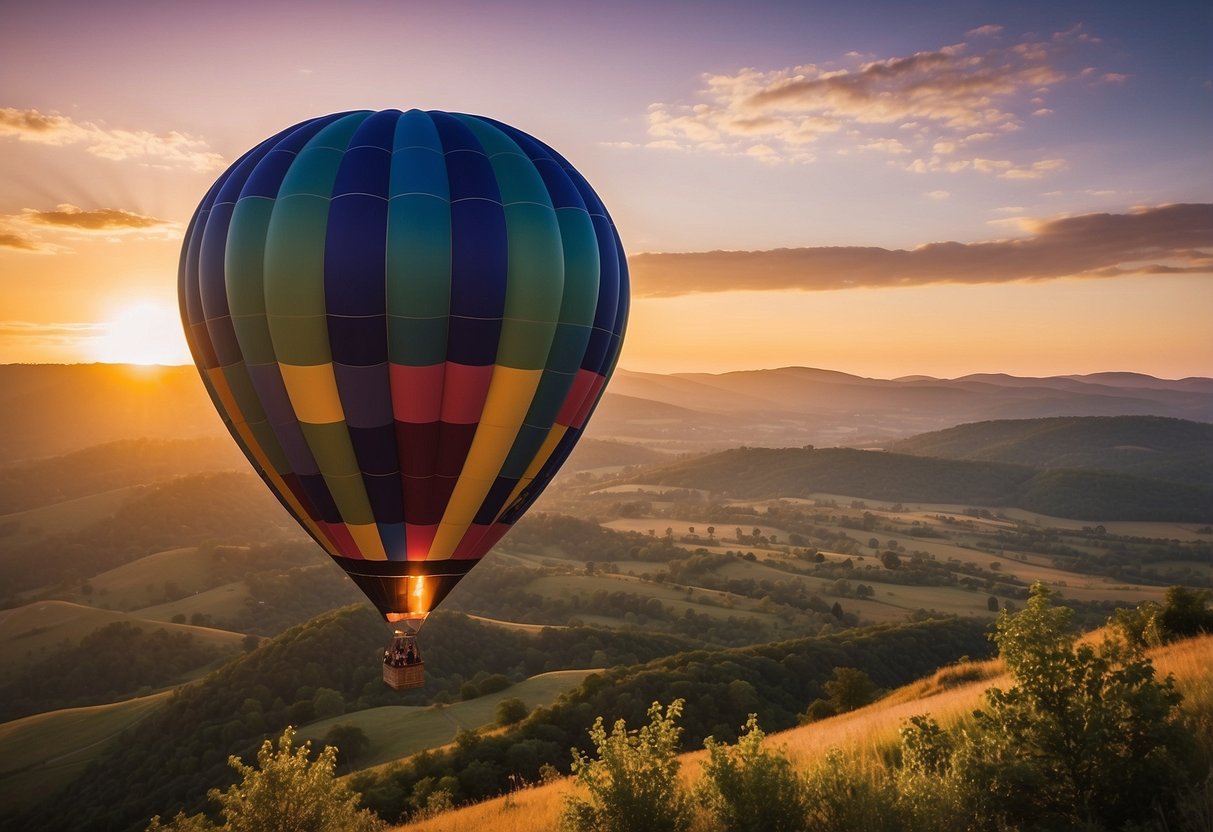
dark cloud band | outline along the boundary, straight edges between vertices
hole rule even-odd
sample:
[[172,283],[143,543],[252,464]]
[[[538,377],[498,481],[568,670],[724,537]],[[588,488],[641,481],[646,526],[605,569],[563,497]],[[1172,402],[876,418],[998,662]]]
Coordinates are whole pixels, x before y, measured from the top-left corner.
[[1097,213],[1044,221],[1037,225],[1029,237],[976,243],[934,242],[909,250],[872,247],[813,247],[759,251],[718,251],[691,253],[642,253],[629,258],[635,296],[666,297],[705,292],[798,290],[810,291],[952,283],[974,284],[1076,277],[1104,277],[1137,274],[1213,273],[1213,204],[1173,204],[1122,214]]

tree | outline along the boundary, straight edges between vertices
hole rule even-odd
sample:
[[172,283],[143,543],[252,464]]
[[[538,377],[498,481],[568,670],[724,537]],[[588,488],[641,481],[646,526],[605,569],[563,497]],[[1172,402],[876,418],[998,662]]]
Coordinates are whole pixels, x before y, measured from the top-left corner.
[[972,822],[986,828],[1058,829],[1063,828],[1116,828],[1151,817],[1157,804],[1182,789],[1191,740],[1180,724],[1177,707],[1181,697],[1170,678],[1158,682],[1150,659],[1125,642],[1106,640],[1100,645],[1081,643],[1070,625],[1073,610],[1051,606],[1049,589],[1036,583],[1021,614],[1000,613],[993,638],[1016,684],[1008,690],[990,688],[970,730],[949,732],[924,722],[912,728],[914,753],[903,756],[911,762],[910,781],[917,775],[936,794],[945,795]]
[[240,776],[240,781],[223,792],[213,788],[208,794],[209,799],[218,803],[225,823],[217,828],[201,815],[187,817],[181,812],[167,825],[162,824],[159,816],[153,817],[147,832],[200,832],[217,829],[230,832],[373,832],[382,829],[382,823],[371,811],[357,809],[358,797],[334,777],[337,749],[331,746],[325,748],[314,762],[309,760],[310,743],[294,747],[294,729],[288,726],[278,740],[276,750],[271,740],[265,740],[257,754],[257,767],[246,766],[239,757],[229,757],[229,764]]
[[1167,590],[1160,616],[1160,622],[1164,631],[1164,638],[1189,637],[1199,633],[1213,631],[1213,610],[1208,609],[1211,592],[1182,586],[1172,586]]
[[992,612],[997,612],[999,609],[999,601],[997,597],[993,595],[988,596],[987,606],[988,610]]
[[684,832],[689,828],[692,815],[689,797],[679,782],[678,739],[682,730],[675,724],[682,711],[683,700],[677,699],[666,708],[664,716],[659,702],[653,702],[648,711],[649,724],[629,732],[623,719],[616,721],[609,735],[600,716],[588,732],[597,752],[596,760],[573,749],[572,769],[577,784],[589,791],[589,801],[574,794],[567,798],[561,820],[563,829],[574,832]]
[[696,792],[698,798],[715,817],[725,832],[797,832],[804,828],[807,811],[804,783],[783,751],[764,748],[765,733],[760,729],[755,714],[750,714],[736,745],[719,744],[710,736],[704,743],[709,755],[703,769],[704,777]]
[[515,698],[506,698],[499,703],[496,710],[496,720],[499,725],[506,726],[515,724],[524,720],[530,711],[521,699]]
[[335,747],[337,751],[337,765],[344,765],[357,759],[370,746],[370,739],[362,729],[356,725],[343,723],[332,726],[324,736],[321,742],[325,747]]
[[831,678],[823,684],[823,688],[837,712],[851,711],[869,704],[875,698],[876,687],[867,673],[856,668],[846,667],[834,667]]
[[891,550],[887,550],[879,556],[884,567],[890,570],[894,570],[899,569],[902,564],[899,556]]

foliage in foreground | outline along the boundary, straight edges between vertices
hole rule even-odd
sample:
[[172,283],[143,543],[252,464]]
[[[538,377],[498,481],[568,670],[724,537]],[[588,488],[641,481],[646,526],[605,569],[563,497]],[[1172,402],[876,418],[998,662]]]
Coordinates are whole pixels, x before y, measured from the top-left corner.
[[207,796],[219,805],[224,824],[216,827],[205,815],[187,816],[181,812],[167,825],[157,816],[152,818],[147,832],[206,832],[211,829],[229,832],[373,832],[382,828],[380,820],[368,810],[357,809],[358,797],[333,776],[337,755],[335,746],[326,747],[315,761],[310,760],[310,742],[297,747],[293,745],[294,729],[288,726],[279,738],[276,750],[271,740],[266,740],[258,751],[256,768],[245,765],[239,757],[230,757],[229,764],[240,776],[241,780],[224,791],[211,789]]
[[1001,614],[994,637],[1016,684],[1007,691],[991,687],[972,723],[947,731],[927,717],[916,718],[902,730],[904,767],[899,774],[903,799],[917,814],[932,818],[931,828],[969,828],[973,823],[1020,829],[1112,829],[1149,820],[1173,806],[1191,776],[1192,741],[1179,720],[1180,695],[1170,678],[1158,682],[1150,659],[1124,643],[1081,644],[1070,628],[1071,610],[1050,605],[1048,589],[1036,585],[1024,610],[1016,616]]
[[759,726],[756,715],[751,713],[735,746],[720,743],[710,736],[705,743],[709,758],[704,766],[704,778],[695,791],[700,802],[715,818],[722,829],[728,832],[795,832],[803,828],[808,806],[805,782],[783,752],[764,748],[765,735]]
[[[763,748],[764,735],[752,714],[734,747],[708,738],[704,776],[693,792],[718,829],[733,832],[806,829],[925,832],[993,829],[1031,831],[1142,829],[1209,829],[1207,803],[1213,784],[1207,763],[1197,763],[1195,744],[1181,720],[1180,695],[1170,677],[1157,681],[1151,659],[1125,642],[1081,643],[1070,627],[1071,609],[1051,606],[1048,590],[1037,584],[1023,613],[1000,616],[994,638],[1016,684],[1009,689],[989,688],[981,709],[957,726],[946,729],[927,716],[914,717],[903,727],[893,767],[864,766],[832,749],[817,766],[799,773],[782,751]],[[591,734],[599,753],[596,761],[573,752],[579,784],[590,789],[590,803],[575,795],[566,802],[564,825],[569,831],[686,829],[686,793],[678,786],[674,754],[681,701],[676,701],[664,715],[656,701],[649,710],[650,726],[629,733],[621,720],[609,737],[600,718]]]
[[562,816],[562,827],[570,832],[682,832],[689,828],[691,817],[690,801],[678,778],[678,740],[681,730],[675,723],[682,710],[683,700],[675,700],[662,712],[661,705],[655,701],[648,710],[649,723],[636,730],[629,731],[624,720],[617,720],[609,734],[600,716],[588,733],[598,753],[596,760],[573,749],[573,770],[577,783],[589,791],[589,801],[575,795],[569,798]]

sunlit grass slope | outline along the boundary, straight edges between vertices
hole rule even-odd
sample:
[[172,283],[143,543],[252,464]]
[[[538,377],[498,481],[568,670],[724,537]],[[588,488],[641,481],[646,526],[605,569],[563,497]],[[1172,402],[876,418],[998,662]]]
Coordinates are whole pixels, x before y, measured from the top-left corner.
[[[990,686],[1010,687],[1011,681],[998,660],[949,666],[926,678],[896,690],[870,706],[826,720],[768,736],[771,745],[784,747],[792,759],[805,769],[814,766],[831,747],[873,766],[881,766],[884,753],[897,741],[899,729],[911,715],[930,714],[943,725],[951,725],[981,705],[982,692]],[[498,832],[534,832],[557,829],[565,796],[575,787],[569,777],[452,811],[407,826],[408,832],[471,832],[488,828]],[[1184,696],[1183,710],[1198,717],[1196,721],[1206,731],[1213,730],[1213,645],[1213,634],[1160,648],[1151,653],[1159,678],[1173,673],[1177,686]],[[681,755],[683,779],[689,783],[698,778],[704,754],[703,750]]]
[[370,767],[450,743],[460,729],[472,730],[490,725],[495,721],[497,705],[505,699],[518,698],[530,709],[553,702],[562,694],[576,687],[596,669],[549,672],[531,677],[502,691],[443,707],[387,706],[360,711],[312,723],[298,730],[300,740],[320,741],[331,727],[338,724],[350,724],[362,729],[370,740],[369,748],[357,761],[359,767]]
[[200,643],[224,650],[235,651],[239,649],[244,635],[228,631],[149,620],[121,612],[102,610],[68,602],[48,600],[0,611],[0,668],[13,669],[24,662],[38,659],[66,642],[74,643],[98,629],[118,621],[128,621],[150,632],[154,629],[191,633]]
[[66,709],[34,715],[0,725],[0,812],[35,804],[71,781],[91,762],[102,755],[110,741],[122,731],[160,706],[171,693],[165,692],[112,704]]

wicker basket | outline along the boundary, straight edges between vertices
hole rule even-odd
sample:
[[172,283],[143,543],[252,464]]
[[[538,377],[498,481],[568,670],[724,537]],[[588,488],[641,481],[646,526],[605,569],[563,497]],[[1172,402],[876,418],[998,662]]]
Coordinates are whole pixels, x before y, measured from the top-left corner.
[[383,679],[388,686],[396,690],[420,688],[424,685],[424,662],[419,662],[398,667],[384,663],[383,668]]

